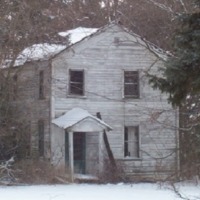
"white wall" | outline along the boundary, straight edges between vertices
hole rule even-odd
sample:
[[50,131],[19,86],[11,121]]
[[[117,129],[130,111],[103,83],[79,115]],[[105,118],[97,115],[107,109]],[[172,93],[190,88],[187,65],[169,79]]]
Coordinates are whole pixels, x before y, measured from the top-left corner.
[[[138,170],[143,172],[152,173],[160,168],[165,171],[174,169],[176,161],[176,131],[175,127],[177,124],[175,113],[177,112],[166,102],[166,96],[162,95],[159,91],[153,90],[148,84],[148,80],[144,73],[150,69],[155,71],[158,66],[163,65],[155,55],[146,48],[144,43],[140,39],[125,32],[117,26],[114,26],[104,32],[100,33],[73,46],[56,57],[52,62],[53,72],[52,76],[53,90],[53,103],[52,108],[53,118],[61,115],[65,112],[75,107],[79,107],[87,110],[94,115],[100,111],[103,120],[113,128],[112,132],[108,133],[109,141],[114,154],[115,158],[120,160],[124,164],[127,171],[131,173]],[[124,126],[132,126],[139,125],[140,135],[140,159],[124,159]],[[124,70],[138,70],[140,74],[140,99],[123,99],[123,74]],[[84,69],[85,73],[85,97],[72,97],[68,95],[69,69]],[[119,39],[119,43],[115,42]]]

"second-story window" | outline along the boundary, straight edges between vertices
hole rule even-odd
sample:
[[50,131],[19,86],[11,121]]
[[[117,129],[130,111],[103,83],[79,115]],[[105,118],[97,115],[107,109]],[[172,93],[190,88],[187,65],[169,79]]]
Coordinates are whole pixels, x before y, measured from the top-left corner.
[[80,95],[80,96],[84,95],[84,71],[82,70],[69,70],[69,94],[72,95]]
[[44,71],[43,70],[39,72],[39,99],[44,99]]
[[139,72],[137,71],[124,71],[124,97],[127,98],[139,98]]

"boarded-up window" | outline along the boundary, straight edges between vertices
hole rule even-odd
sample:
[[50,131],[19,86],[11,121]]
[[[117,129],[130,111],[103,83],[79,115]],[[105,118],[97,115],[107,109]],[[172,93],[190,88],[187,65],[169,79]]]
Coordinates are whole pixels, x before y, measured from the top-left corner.
[[132,126],[128,127],[125,127],[124,132],[124,156],[127,157],[139,158],[139,127],[137,126]]
[[137,71],[124,71],[124,97],[127,98],[139,98],[139,72]]
[[39,142],[38,140],[39,148],[39,155],[40,157],[44,156],[44,121],[43,120],[39,120],[38,123],[38,136]]
[[39,99],[44,99],[44,71],[43,70],[39,72]]
[[72,95],[84,95],[84,71],[82,70],[70,70],[69,72],[70,76],[69,87],[69,94]]

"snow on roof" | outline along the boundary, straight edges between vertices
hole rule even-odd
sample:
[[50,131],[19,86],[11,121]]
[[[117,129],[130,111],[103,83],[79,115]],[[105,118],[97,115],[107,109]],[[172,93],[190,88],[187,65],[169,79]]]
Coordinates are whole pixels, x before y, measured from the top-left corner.
[[[45,43],[43,44],[35,44],[31,46],[26,48],[20,53],[15,62],[14,66],[18,66],[22,65],[26,62],[28,61],[32,61],[47,60],[52,57],[59,53],[66,48],[68,47],[65,45],[51,44]],[[63,32],[59,32],[58,34],[63,37],[69,37],[69,44],[72,45],[84,39],[85,38],[90,36],[97,32],[103,32],[106,28],[117,24],[112,23],[110,24],[105,26],[99,29],[95,28],[90,28],[80,27],[70,30]],[[146,40],[142,38],[138,35],[128,30],[122,26],[118,24],[116,25],[121,26],[123,30],[141,39],[146,45],[149,49],[159,57],[165,60],[166,60],[168,55],[171,55],[167,52],[164,52],[163,50]],[[4,65],[7,65],[11,62],[7,60]]]
[[60,32],[59,35],[63,37],[65,37],[69,36],[69,41],[71,46],[72,45],[82,40],[87,37],[92,36],[96,33],[98,33],[102,32],[106,29],[113,26],[118,26],[122,28],[122,30],[123,30],[130,34],[139,39],[138,42],[142,43],[140,44],[145,44],[146,47],[152,52],[160,58],[164,60],[165,60],[169,57],[167,56],[171,56],[170,52],[165,51],[157,46],[138,35],[126,28],[122,25],[118,24],[115,22],[111,22],[111,23],[104,26],[98,29],[96,28],[90,28],[80,27],[64,32]]
[[63,115],[62,116],[52,120],[52,122],[61,128],[66,129],[73,126],[74,125],[87,118],[91,118],[95,120],[101,124],[105,126],[110,130],[112,129],[109,125],[104,122],[96,117],[95,117],[92,115],[87,111],[83,109],[79,108],[73,108],[73,109],[67,112]]
[[19,55],[16,60],[14,66],[17,66],[22,65],[26,62],[29,61],[46,60],[55,55],[67,47],[65,45],[61,45],[53,44],[43,43],[45,44],[35,44],[29,47],[24,49]]
[[[26,48],[20,53],[15,62],[14,66],[19,66],[24,64],[25,62],[30,61],[48,60],[51,57],[57,54],[66,48],[68,46],[64,45],[52,44],[45,43],[43,44],[35,44],[31,46]],[[58,33],[60,36],[65,37],[69,36],[69,40],[70,44],[73,44],[94,33],[99,29],[93,28],[89,28],[79,27],[77,28],[63,32]],[[7,63],[8,64],[9,64],[8,60]]]
[[149,48],[150,50],[151,51],[160,58],[165,61],[166,61],[169,56],[173,56],[172,55],[169,51],[164,51],[164,50],[149,42],[145,40],[145,42]]
[[69,36],[70,45],[71,44],[72,44],[76,43],[80,41],[84,38],[91,35],[92,34],[96,32],[97,32],[98,29],[96,28],[91,28],[79,27],[77,28],[63,32],[60,32],[59,35],[63,37],[65,37]]

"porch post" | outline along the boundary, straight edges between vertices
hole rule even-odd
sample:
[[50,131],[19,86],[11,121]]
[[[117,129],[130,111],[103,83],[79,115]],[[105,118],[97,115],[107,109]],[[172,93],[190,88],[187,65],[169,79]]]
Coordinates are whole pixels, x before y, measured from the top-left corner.
[[103,151],[104,151],[103,146],[103,132],[99,132],[99,173],[102,173],[103,169],[104,162],[104,158]]
[[74,155],[73,144],[73,132],[70,131],[69,134],[69,162],[71,177],[71,181],[74,182],[74,157],[73,153]]

